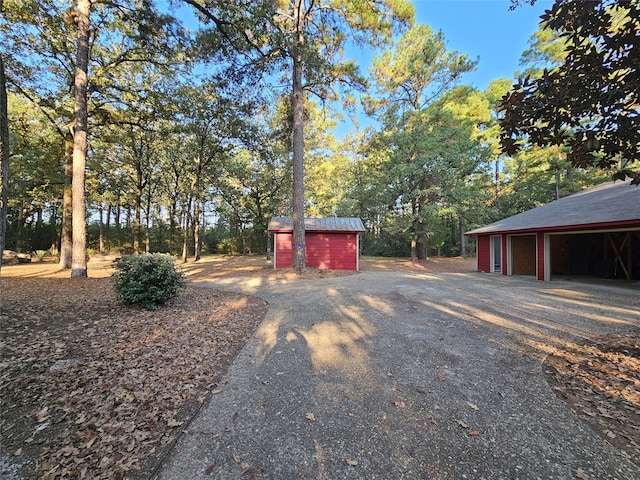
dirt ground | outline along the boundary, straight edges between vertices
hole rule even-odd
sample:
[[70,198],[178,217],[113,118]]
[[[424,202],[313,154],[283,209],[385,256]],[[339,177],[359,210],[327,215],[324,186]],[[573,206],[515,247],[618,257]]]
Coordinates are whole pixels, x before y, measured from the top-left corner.
[[[56,264],[36,263],[2,267],[1,289],[0,396],[2,400],[0,466],[3,478],[149,478],[208,396],[217,394],[224,373],[269,308],[265,301],[243,295],[189,286],[173,303],[151,312],[117,304],[110,284],[111,257],[91,259],[88,279],[71,279],[68,272],[58,272]],[[550,385],[572,408],[613,444],[623,436],[633,448],[626,451],[640,465],[640,344],[637,336],[596,338],[579,350],[560,350],[547,358],[545,371]],[[212,256],[180,266],[188,281],[225,276],[260,276],[270,279],[301,277],[289,269],[275,271],[263,256],[237,257]],[[362,258],[361,271],[410,271],[436,273],[462,273],[475,271],[475,259],[436,258],[413,265],[408,259]],[[358,273],[308,270],[302,277],[311,279]]]

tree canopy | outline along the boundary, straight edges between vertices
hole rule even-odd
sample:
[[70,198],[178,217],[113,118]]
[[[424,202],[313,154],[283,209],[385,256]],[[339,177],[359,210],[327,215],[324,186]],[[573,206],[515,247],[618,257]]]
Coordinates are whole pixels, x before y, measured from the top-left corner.
[[541,19],[544,27],[558,33],[564,42],[566,57],[557,67],[544,71],[538,78],[526,77],[520,78],[503,100],[500,139],[502,150],[512,156],[527,145],[566,147],[567,160],[576,167],[586,168],[592,166],[617,170],[612,177],[623,180],[631,176],[633,184],[640,185],[640,170],[633,170],[640,160],[640,143],[637,135],[640,130],[640,49],[638,45],[640,26],[640,2],[633,0],[600,0],[588,2],[577,0],[557,0]]
[[[86,222],[86,245],[75,248],[81,275],[85,253],[171,252],[186,261],[205,252],[258,253],[269,252],[268,219],[273,216],[361,216],[367,229],[361,244],[365,254],[429,256],[434,254],[463,255],[473,252],[463,233],[469,229],[536,206],[602,180],[600,169],[571,165],[567,145],[543,145],[517,139],[517,154],[500,153],[497,105],[512,81],[500,78],[481,91],[464,84],[465,76],[480,61],[446,47],[445,34],[413,21],[413,4],[407,0],[361,1],[245,0],[231,3],[215,0],[89,2],[89,45],[86,70],[86,148],[86,162],[72,181],[73,135],[83,129],[73,118],[78,25],[78,0],[29,2],[6,0],[0,4],[4,22],[0,23],[0,68],[7,93],[6,112],[0,107],[4,176],[10,161],[11,173],[2,184],[7,247],[23,252],[50,252],[63,268],[71,268],[72,217],[79,221],[77,238]],[[547,26],[534,34],[522,62],[531,85],[563,66],[571,40]],[[339,136],[341,115],[355,113],[369,112],[372,125]],[[629,11],[621,10],[615,32],[627,30]],[[369,71],[358,69],[358,56],[372,59]],[[565,129],[568,136],[589,123],[582,121]],[[73,197],[77,214],[71,215]]]

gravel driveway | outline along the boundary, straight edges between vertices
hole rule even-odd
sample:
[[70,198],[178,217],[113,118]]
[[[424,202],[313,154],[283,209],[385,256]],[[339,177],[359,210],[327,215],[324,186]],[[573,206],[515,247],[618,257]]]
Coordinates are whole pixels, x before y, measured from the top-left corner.
[[201,285],[256,295],[271,303],[266,317],[227,373],[224,383],[187,428],[157,478],[165,479],[553,479],[640,479],[640,467],[590,429],[553,393],[542,375],[542,359],[556,345],[566,345],[605,333],[629,331],[640,326],[640,297],[638,289],[579,284],[570,281],[538,282],[532,279],[475,273],[439,274],[400,272],[364,272],[356,275],[308,280],[266,280],[260,277],[221,278]]

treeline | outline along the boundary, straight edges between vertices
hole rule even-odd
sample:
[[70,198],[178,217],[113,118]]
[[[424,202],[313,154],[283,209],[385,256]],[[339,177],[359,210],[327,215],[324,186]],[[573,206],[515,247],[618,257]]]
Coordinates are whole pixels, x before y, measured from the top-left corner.
[[[291,215],[294,209],[294,115],[289,80],[294,63],[289,56],[277,65],[266,60],[285,47],[269,44],[277,15],[257,8],[244,12],[238,7],[184,10],[198,2],[184,2],[177,11],[162,11],[150,0],[131,6],[97,2],[93,5],[88,98],[89,140],[86,169],[87,244],[89,252],[169,252],[185,259],[209,252],[265,253],[270,245],[266,224],[273,215]],[[483,92],[462,84],[465,74],[477,65],[463,53],[446,50],[444,36],[425,25],[413,25],[411,10],[383,40],[369,42],[375,58],[367,76],[346,60],[320,66],[321,34],[338,35],[339,28],[314,31],[316,52],[305,52],[304,149],[304,216],[357,216],[364,220],[363,253],[373,255],[469,255],[474,247],[465,243],[464,231],[548,202],[606,178],[601,170],[573,166],[562,147],[527,146],[513,156],[502,155],[499,148],[498,106],[513,81],[499,78]],[[11,150],[7,213],[6,248],[24,252],[49,249],[59,254],[70,236],[75,50],[74,7],[52,1],[4,3],[0,33],[6,77]],[[522,58],[522,72],[534,77],[564,60],[563,40],[543,28],[535,34]],[[370,117],[372,126],[337,137],[344,112],[353,112],[360,104]],[[286,8],[277,2],[255,3],[265,8],[274,3],[286,25]],[[356,45],[345,37],[343,46]]]

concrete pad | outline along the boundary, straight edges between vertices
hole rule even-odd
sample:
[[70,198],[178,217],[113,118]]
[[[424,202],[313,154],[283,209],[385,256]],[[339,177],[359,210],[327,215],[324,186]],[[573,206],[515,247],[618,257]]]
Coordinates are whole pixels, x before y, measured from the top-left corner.
[[554,346],[584,340],[604,333],[625,332],[640,327],[640,296],[637,291],[559,281],[544,283],[527,278],[482,274],[430,274],[391,272],[364,272],[357,275],[322,279],[266,281],[258,278],[224,278],[201,284],[256,295],[270,302],[269,312],[226,375],[220,393],[213,395],[186,429],[156,478],[163,479],[478,479],[640,479],[640,467],[589,428],[549,387],[542,373],[542,360]]

